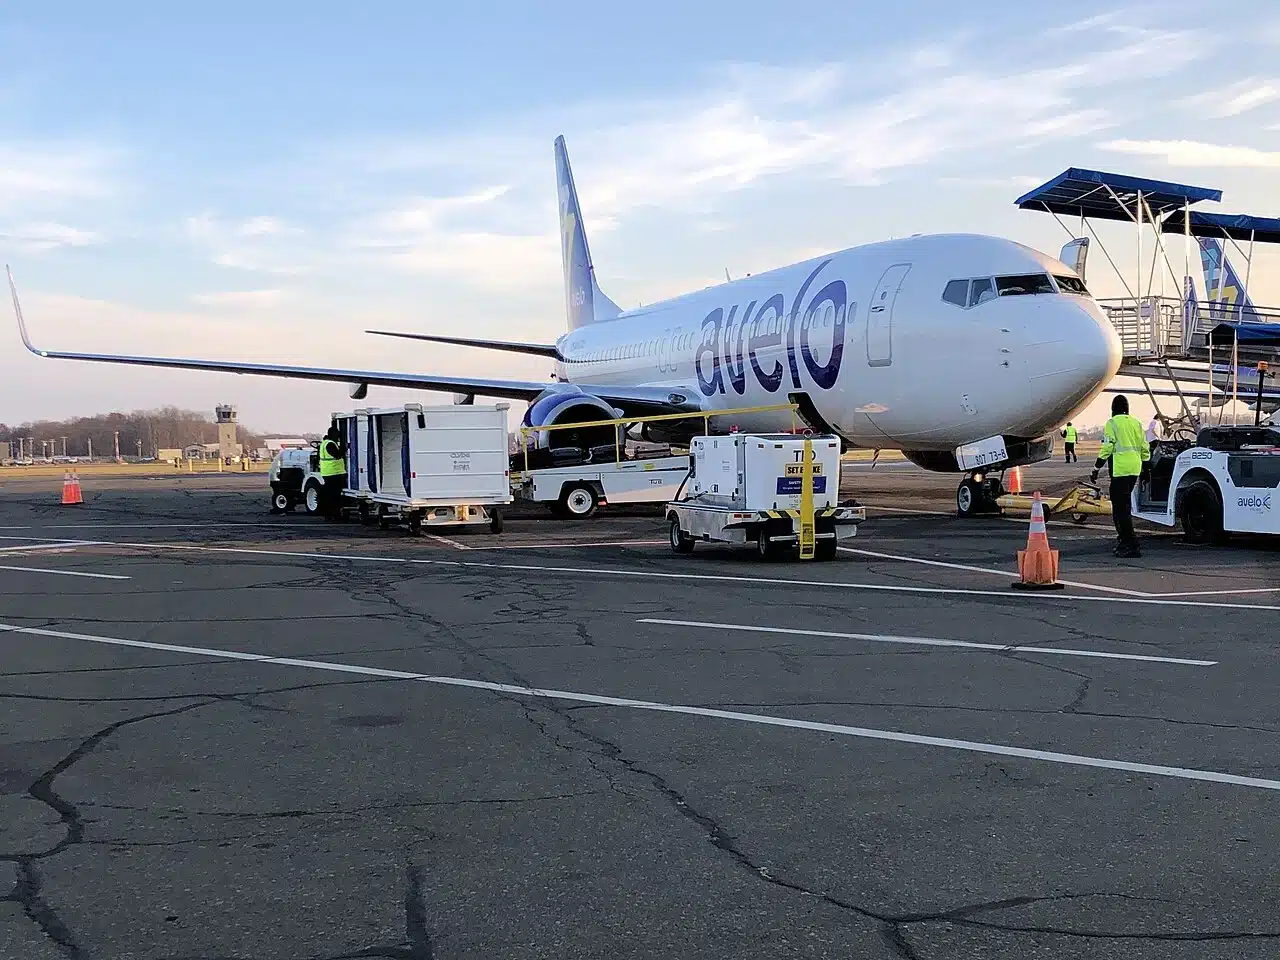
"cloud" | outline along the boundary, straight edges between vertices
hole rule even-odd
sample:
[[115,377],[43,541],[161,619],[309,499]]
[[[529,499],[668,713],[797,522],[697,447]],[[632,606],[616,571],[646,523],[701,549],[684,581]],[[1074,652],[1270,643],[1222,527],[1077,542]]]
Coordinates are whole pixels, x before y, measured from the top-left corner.
[[19,246],[30,250],[45,251],[66,247],[83,247],[103,242],[102,238],[94,232],[55,222],[37,222],[35,223],[24,223],[9,227],[0,227],[0,237],[9,240]]
[[1163,160],[1171,166],[1190,167],[1267,168],[1280,168],[1280,151],[1265,151],[1250,147],[1214,144],[1185,140],[1168,141],[1154,140],[1141,141],[1127,140],[1116,140],[1098,145],[1100,149],[1127,154],[1151,157]]
[[224,219],[208,212],[186,217],[183,226],[186,237],[208,260],[220,266],[252,272],[280,275],[294,275],[308,272],[319,251],[313,246],[298,241],[305,236],[305,231],[276,217],[257,216],[246,219]]
[[256,308],[272,306],[278,303],[285,295],[281,289],[259,289],[261,290],[229,291],[198,294],[191,296],[194,303],[207,306],[238,308]]
[[474,177],[507,184],[500,205],[520,220],[525,234],[548,229],[544,170],[530,166],[529,156],[549,155],[547,130],[564,129],[573,155],[584,213],[593,236],[607,231],[639,208],[659,208],[706,214],[725,197],[783,175],[859,185],[878,185],[912,168],[1022,146],[1081,138],[1116,123],[1116,105],[1128,102],[1121,92],[1164,78],[1212,50],[1199,32],[1125,27],[1108,16],[1089,50],[1041,38],[1014,37],[1007,51],[993,50],[990,38],[976,37],[868,53],[866,62],[821,63],[800,67],[737,63],[710,71],[705,93],[660,100],[586,104],[533,117],[513,117],[498,129],[372,146],[367,172],[373,176],[416,172],[436,179],[445,170],[471,170]]
[[945,176],[938,179],[938,184],[947,185],[997,187],[1003,189],[1011,188],[1026,189],[1037,186],[1044,182],[1044,178],[1040,177],[1019,175],[1004,177],[959,177]]
[[[472,129],[425,132],[418,137],[358,144],[314,144],[294,169],[277,167],[272,188],[289,219],[257,210],[203,212],[186,220],[185,235],[202,257],[221,266],[272,277],[355,267],[368,278],[380,270],[435,276],[475,286],[552,287],[559,282],[559,246],[550,178],[550,131],[566,131],[590,237],[606,245],[637,214],[667,213],[687,222],[733,220],[732,197],[786,177],[790,186],[884,184],[922,167],[987,162],[1017,149],[1078,140],[1118,123],[1116,111],[1211,49],[1201,32],[1128,27],[1117,14],[1077,26],[1092,31],[1089,48],[1036,34],[993,39],[976,33],[891,49],[877,48],[852,61],[809,63],[802,67],[733,62],[710,68],[696,90],[670,97],[586,102],[524,115],[495,117]],[[429,195],[412,190],[421,182],[434,185]],[[347,209],[335,210],[334,197],[342,197]]]
[[14,146],[0,146],[0,210],[24,209],[43,203],[103,198],[112,192],[110,173],[113,157],[109,152],[92,144],[25,142]]
[[236,231],[242,236],[251,237],[266,236],[302,232],[299,228],[288,225],[278,218],[266,216],[252,217],[240,224]]
[[1221,119],[1237,116],[1280,99],[1280,82],[1256,78],[1248,78],[1218,89],[1202,92],[1184,99],[1183,104],[1207,119]]

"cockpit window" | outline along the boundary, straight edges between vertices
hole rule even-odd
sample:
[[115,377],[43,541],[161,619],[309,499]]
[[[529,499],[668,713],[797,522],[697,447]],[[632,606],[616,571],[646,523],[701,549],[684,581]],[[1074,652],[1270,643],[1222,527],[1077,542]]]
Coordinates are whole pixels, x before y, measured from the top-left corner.
[[948,282],[943,292],[942,299],[947,302],[962,307],[966,306],[969,284],[968,280],[957,279]]
[[1054,279],[1062,293],[1073,294],[1088,296],[1089,293],[1083,281],[1078,278],[1064,275],[1054,275]]
[[996,277],[996,284],[999,295],[1004,296],[1048,294],[1053,294],[1057,292],[1053,286],[1047,273],[1027,275]]
[[973,281],[970,291],[969,306],[974,306],[995,298],[996,295],[993,282],[990,278],[980,278]]

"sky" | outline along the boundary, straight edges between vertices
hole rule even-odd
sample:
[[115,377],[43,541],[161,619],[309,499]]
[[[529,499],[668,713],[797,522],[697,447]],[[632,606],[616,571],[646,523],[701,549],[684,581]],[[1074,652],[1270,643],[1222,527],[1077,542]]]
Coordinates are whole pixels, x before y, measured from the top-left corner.
[[[1163,3],[1144,6],[1076,5],[1055,20],[1005,0],[974,5],[902,0],[869,15],[863,5],[766,3],[526,4],[250,4],[230,0],[189,12],[143,4],[8,3],[0,43],[0,257],[12,266],[38,346],[548,380],[545,360],[367,336],[370,327],[549,342],[565,330],[551,142],[566,136],[600,285],[625,308],[852,245],[916,233],[959,231],[999,234],[1054,254],[1069,237],[1051,217],[1015,209],[1015,198],[1072,165],[1222,188],[1224,203],[1203,208],[1280,217],[1280,13],[1271,2]],[[342,385],[41,360],[24,352],[13,321],[0,321],[0,421],[10,423],[173,404],[204,410],[231,401],[245,424],[261,430],[320,430],[331,412],[353,406]],[[1250,288],[1256,303],[1280,303],[1280,251],[1256,254]],[[1137,273],[1132,229],[1099,230],[1124,275]],[[373,389],[367,404],[448,403],[448,395]],[[1124,292],[1096,250],[1088,282],[1100,297]],[[1169,259],[1181,274],[1183,250],[1176,242]]]

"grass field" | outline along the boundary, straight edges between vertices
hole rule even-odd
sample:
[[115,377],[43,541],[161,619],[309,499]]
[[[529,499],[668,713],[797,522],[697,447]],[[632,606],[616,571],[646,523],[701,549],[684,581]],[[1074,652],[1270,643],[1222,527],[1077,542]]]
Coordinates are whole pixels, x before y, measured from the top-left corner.
[[38,479],[60,477],[71,470],[81,477],[107,477],[226,473],[265,473],[269,465],[266,461],[250,463],[247,470],[240,466],[219,466],[219,462],[183,461],[179,467],[160,462],[146,463],[122,463],[39,464],[30,466],[10,466],[0,467],[0,480],[7,478]]

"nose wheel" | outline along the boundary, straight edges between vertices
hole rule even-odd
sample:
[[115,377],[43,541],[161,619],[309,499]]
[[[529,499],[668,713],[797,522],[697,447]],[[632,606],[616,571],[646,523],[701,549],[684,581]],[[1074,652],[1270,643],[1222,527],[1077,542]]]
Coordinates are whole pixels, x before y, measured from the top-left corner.
[[995,501],[1005,493],[1000,477],[981,474],[969,474],[959,485],[956,495],[957,515],[962,518],[983,515],[1000,515],[1003,511]]

